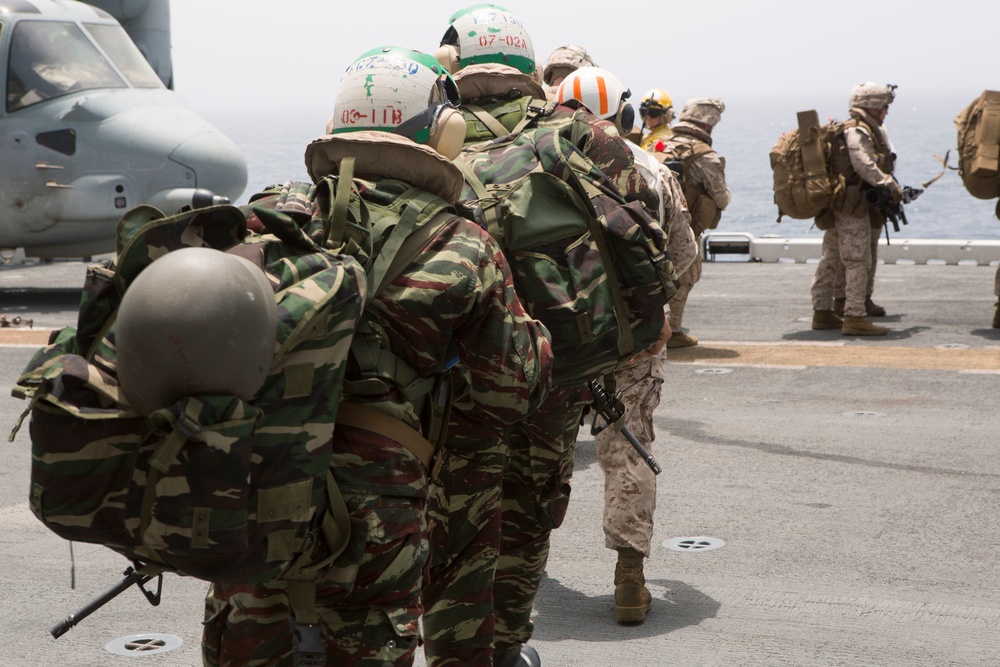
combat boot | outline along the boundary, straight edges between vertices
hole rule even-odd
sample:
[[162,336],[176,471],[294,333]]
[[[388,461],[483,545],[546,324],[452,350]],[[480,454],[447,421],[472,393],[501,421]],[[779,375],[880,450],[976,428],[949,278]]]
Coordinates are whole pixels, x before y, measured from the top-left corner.
[[813,314],[812,322],[811,326],[813,330],[819,330],[838,329],[842,328],[843,322],[842,318],[838,316],[831,310],[815,310]]
[[651,595],[644,585],[645,581],[643,571],[643,554],[631,548],[618,548],[618,560],[615,571],[615,591],[614,596],[616,621],[620,623],[641,623],[651,608]]
[[698,344],[698,340],[696,337],[688,335],[680,331],[675,331],[668,340],[666,346],[669,349],[673,349],[685,347],[694,346]]
[[846,297],[839,297],[834,299],[834,307],[833,311],[837,316],[842,317],[844,316],[845,307],[846,303]]
[[885,308],[873,302],[872,297],[866,297],[865,304],[866,314],[871,317],[871,316],[878,317],[885,316],[886,312]]
[[495,652],[493,661],[494,667],[541,667],[541,661],[538,652],[532,647],[526,644],[520,644],[512,648],[501,652]]
[[994,315],[992,323],[992,327],[1000,329],[1000,301],[998,301]]
[[875,336],[886,335],[887,328],[873,324],[864,317],[845,316],[843,320],[842,331],[843,335]]

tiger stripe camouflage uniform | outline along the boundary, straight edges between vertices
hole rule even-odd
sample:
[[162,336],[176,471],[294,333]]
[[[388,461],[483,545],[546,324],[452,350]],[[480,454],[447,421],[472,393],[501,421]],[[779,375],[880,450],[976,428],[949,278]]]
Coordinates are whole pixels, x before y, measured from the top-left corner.
[[[610,549],[631,548],[649,558],[653,529],[653,517],[656,505],[656,476],[620,431],[607,427],[596,435],[598,462],[605,475],[603,526],[606,547]],[[612,381],[605,384],[609,391],[620,390],[622,402],[627,409],[625,425],[645,448],[652,453],[655,436],[653,414],[659,404],[666,368],[667,352],[665,347],[655,354],[640,354],[613,373]],[[668,232],[668,249],[675,269],[680,275],[690,266],[698,252],[685,201],[678,182],[672,172],[635,144],[630,144],[637,163],[645,162],[649,176],[656,177],[656,170],[663,170],[659,185],[661,226]]]
[[[527,642],[532,635],[531,609],[547,562],[550,533],[562,523],[568,503],[575,444],[584,408],[593,401],[585,385],[553,389],[540,408],[511,429],[509,436],[509,458],[503,463],[505,444],[492,442],[469,424],[470,413],[453,409],[448,438],[449,450],[487,450],[497,454],[497,470],[502,470],[502,513],[499,525],[491,510],[499,500],[497,485],[483,486],[481,473],[459,461],[446,473],[450,496],[442,491],[432,502],[432,514],[441,520],[431,527],[434,549],[428,584],[424,592],[425,653],[429,667],[492,665],[490,642],[493,638],[497,654]],[[631,153],[610,122],[600,120],[585,112],[559,106],[538,125],[556,128],[598,166],[628,200],[640,200],[651,216],[656,209],[656,196],[633,166]],[[477,514],[467,514],[461,503],[476,497]],[[502,524],[499,539],[492,531]],[[472,474],[463,479],[462,469]],[[478,66],[465,67],[463,74]]]
[[[430,377],[457,354],[466,379],[467,400],[474,406],[477,428],[500,441],[504,429],[535,407],[545,393],[550,375],[551,351],[545,328],[527,316],[514,291],[511,272],[496,242],[477,226],[456,216],[437,233],[403,273],[384,289],[366,309],[386,333],[391,349],[423,377]],[[430,550],[426,519],[428,472],[411,452],[393,440],[359,428],[337,426],[331,470],[349,509],[352,527],[351,544],[319,582],[317,604],[329,665],[411,665],[418,642],[418,620],[422,610],[419,595]],[[291,665],[289,615],[279,582],[260,585],[214,586],[206,602],[203,656],[205,665]],[[354,180],[364,200],[384,205],[402,195],[409,186],[392,178],[391,167],[380,163],[383,178],[370,176]],[[419,430],[409,403],[395,390],[364,406],[395,416],[410,413],[405,422]],[[357,173],[364,174],[359,150]],[[413,150],[431,150],[414,144]],[[447,451],[437,461],[448,460]]]

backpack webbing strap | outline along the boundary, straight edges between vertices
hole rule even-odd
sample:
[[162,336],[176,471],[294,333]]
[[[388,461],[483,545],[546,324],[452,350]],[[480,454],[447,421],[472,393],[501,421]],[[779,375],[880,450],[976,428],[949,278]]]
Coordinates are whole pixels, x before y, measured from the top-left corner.
[[343,242],[346,226],[346,222],[353,186],[353,181],[355,158],[350,156],[341,160],[338,172],[339,176],[337,189],[331,209],[328,228],[327,247],[334,248],[340,248]]
[[797,117],[799,132],[800,150],[805,174],[810,177],[824,175],[827,170],[827,160],[821,140],[821,131],[817,112],[813,110],[797,112]]
[[[152,514],[156,493],[156,487],[161,474],[166,473],[176,460],[181,450],[190,437],[201,431],[201,425],[196,421],[203,403],[192,397],[187,403],[184,414],[176,421],[172,413],[166,412],[172,428],[170,432],[157,446],[150,458],[147,478],[140,510],[140,536],[145,534],[152,520]],[[204,545],[192,544],[192,546],[208,546],[207,537]]]
[[343,425],[365,430],[385,437],[401,445],[411,452],[429,470],[435,450],[434,446],[416,430],[400,420],[394,418],[381,411],[375,410],[356,403],[341,403],[338,412],[336,421],[337,425]]
[[591,236],[598,249],[602,261],[608,272],[607,282],[612,297],[618,331],[618,351],[621,358],[633,354],[635,345],[634,337],[628,321],[628,310],[614,266],[614,259],[606,240],[598,214],[590,198],[594,190],[593,186],[587,187],[562,150],[561,143],[557,139],[553,145],[559,157],[567,166],[567,170],[570,176],[570,183],[581,195],[589,210],[588,221]]
[[497,202],[486,187],[474,172],[469,164],[461,159],[457,159],[452,162],[461,170],[465,179],[477,196],[477,200],[482,206],[488,233],[499,242],[502,242],[502,232],[499,226],[496,206]]
[[462,109],[469,112],[497,137],[503,137],[512,134],[503,124],[482,107],[474,104],[462,104]]
[[[403,271],[444,225],[453,218],[449,215],[440,215],[448,205],[440,198],[419,196],[414,189],[402,207],[402,214],[379,251],[368,272],[368,284],[374,288],[368,291],[367,303],[377,295]],[[430,210],[434,210],[431,219],[414,231],[416,221]]]
[[520,133],[535,121],[539,117],[550,115],[557,103],[546,100],[531,99],[526,108],[524,117],[518,123],[510,133],[515,135]]

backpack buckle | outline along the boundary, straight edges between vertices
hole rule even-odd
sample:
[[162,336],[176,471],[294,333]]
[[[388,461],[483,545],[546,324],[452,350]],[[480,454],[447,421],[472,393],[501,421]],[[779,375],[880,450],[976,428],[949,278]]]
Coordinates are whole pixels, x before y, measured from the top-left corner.
[[322,629],[320,624],[311,625],[295,623],[294,619],[290,619],[292,624],[293,644],[293,667],[324,667],[326,663],[326,649],[322,639]]

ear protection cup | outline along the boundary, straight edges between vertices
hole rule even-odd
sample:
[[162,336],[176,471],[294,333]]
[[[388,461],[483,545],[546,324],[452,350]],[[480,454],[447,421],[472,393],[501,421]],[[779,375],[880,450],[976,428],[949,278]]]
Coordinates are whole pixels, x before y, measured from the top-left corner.
[[613,121],[621,136],[626,137],[631,133],[634,126],[635,118],[635,111],[631,104],[623,102],[620,106],[613,120]]
[[442,110],[436,121],[432,132],[426,144],[443,156],[450,160],[454,160],[460,153],[465,140],[466,132],[466,123],[463,114],[455,109],[448,108]]
[[458,47],[448,44],[443,44],[435,51],[434,56],[437,61],[451,74],[455,74],[460,68]]

